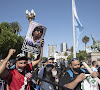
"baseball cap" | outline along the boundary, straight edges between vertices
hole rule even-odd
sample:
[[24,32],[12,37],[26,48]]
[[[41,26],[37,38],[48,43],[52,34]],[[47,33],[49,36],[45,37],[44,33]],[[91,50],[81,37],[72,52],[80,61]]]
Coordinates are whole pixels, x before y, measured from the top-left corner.
[[28,60],[28,58],[22,53],[21,53],[17,55],[16,60]]

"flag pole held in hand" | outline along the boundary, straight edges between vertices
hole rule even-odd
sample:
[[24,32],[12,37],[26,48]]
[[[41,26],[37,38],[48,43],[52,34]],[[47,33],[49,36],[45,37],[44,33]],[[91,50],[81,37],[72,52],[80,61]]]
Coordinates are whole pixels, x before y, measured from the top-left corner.
[[[93,71],[92,71],[88,65],[84,62],[81,64],[83,64],[90,74],[92,74]],[[100,85],[100,79],[97,77],[95,78],[99,85]]]

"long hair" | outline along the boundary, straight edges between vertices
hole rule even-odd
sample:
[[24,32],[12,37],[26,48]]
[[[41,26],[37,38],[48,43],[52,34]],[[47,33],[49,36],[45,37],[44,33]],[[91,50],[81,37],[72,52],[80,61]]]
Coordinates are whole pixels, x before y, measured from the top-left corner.
[[50,64],[46,65],[46,67],[44,69],[43,78],[47,78],[49,80],[54,82],[54,77],[52,75],[52,70],[54,67],[54,65]]
[[63,74],[64,76],[64,74],[67,70],[67,69],[65,65],[66,64],[61,62],[60,65],[60,70],[58,71],[58,75],[59,79]]

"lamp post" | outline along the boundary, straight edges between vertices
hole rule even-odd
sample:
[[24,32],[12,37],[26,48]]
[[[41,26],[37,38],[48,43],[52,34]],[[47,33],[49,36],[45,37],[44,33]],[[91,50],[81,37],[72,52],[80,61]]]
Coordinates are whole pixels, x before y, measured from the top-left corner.
[[35,13],[32,8],[31,13],[27,10],[26,11],[26,17],[28,18],[29,22],[29,24],[32,20],[33,19],[34,21],[35,17]]
[[[35,19],[35,15],[36,15],[33,9],[32,8],[31,13],[27,10],[26,11],[26,19],[27,17],[29,21],[29,25],[32,20],[33,19],[34,20]],[[28,51],[27,56],[28,57],[30,57],[30,53]]]

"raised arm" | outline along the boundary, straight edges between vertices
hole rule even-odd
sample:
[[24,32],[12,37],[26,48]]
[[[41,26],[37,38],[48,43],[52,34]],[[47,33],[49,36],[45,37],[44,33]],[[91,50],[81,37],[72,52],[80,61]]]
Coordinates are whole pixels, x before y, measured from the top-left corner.
[[73,89],[77,86],[77,84],[86,78],[86,77],[84,73],[80,73],[82,74],[78,75],[76,79],[70,83],[63,85],[68,88]]
[[2,78],[6,78],[4,77],[8,76],[9,72],[6,68],[6,65],[9,59],[13,54],[13,52],[14,54],[16,50],[14,49],[10,49],[7,57],[5,58],[0,67],[0,77]]
[[38,60],[34,61],[32,61],[32,66],[34,66],[40,62],[42,60],[43,52],[44,40],[43,38],[41,41],[41,52],[39,56],[38,55]]

